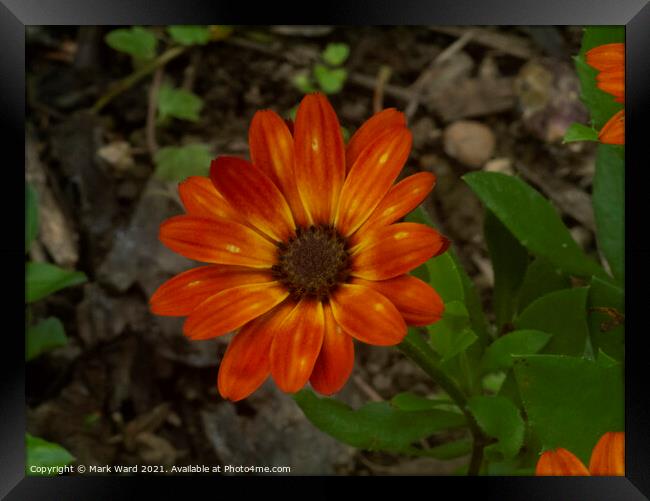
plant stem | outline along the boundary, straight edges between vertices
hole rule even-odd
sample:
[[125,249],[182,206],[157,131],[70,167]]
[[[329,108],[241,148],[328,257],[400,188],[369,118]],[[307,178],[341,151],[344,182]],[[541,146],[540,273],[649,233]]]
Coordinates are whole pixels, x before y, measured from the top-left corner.
[[438,357],[424,340],[420,338],[418,332],[409,332],[402,342],[398,347],[402,352],[414,362],[436,382],[449,396],[460,409],[466,419],[473,441],[472,453],[468,470],[468,475],[479,475],[483,454],[483,450],[486,443],[486,438],[475,419],[467,407],[467,399],[465,395],[459,388],[457,384],[438,367]]
[[130,88],[146,76],[167,63],[181,54],[186,50],[186,47],[174,47],[169,49],[153,60],[147,63],[128,76],[118,82],[105,94],[97,100],[91,110],[93,113],[97,113],[113,99],[120,94]]

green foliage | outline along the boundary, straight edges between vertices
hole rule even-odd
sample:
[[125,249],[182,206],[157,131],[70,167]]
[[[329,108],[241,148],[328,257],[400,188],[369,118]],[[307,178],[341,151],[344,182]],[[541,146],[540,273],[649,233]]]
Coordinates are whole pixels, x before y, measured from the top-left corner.
[[476,396],[468,399],[468,407],[479,425],[488,436],[495,438],[497,442],[486,447],[485,454],[488,459],[499,461],[513,458],[519,451],[523,444],[525,425],[518,408],[507,398],[500,396]]
[[294,76],[293,81],[294,85],[302,92],[306,94],[313,92],[317,90],[309,73],[307,72],[300,72]]
[[111,31],[106,35],[105,40],[108,45],[115,50],[126,53],[136,58],[144,60],[152,59],[156,54],[156,49],[157,41],[155,35],[149,30],[138,26],[134,26],[130,28],[122,28]]
[[30,184],[26,183],[25,186],[25,209],[26,213],[25,224],[25,248],[27,253],[29,251],[32,241],[37,237],[39,221],[38,216],[38,195],[35,189]]
[[548,353],[556,353],[572,355],[582,355],[585,350],[585,345],[589,334],[586,319],[586,304],[588,288],[583,287],[556,291],[545,295],[532,302],[519,316],[514,323],[517,329],[531,329],[553,334],[552,338],[546,346],[544,351]]
[[322,58],[328,65],[333,66],[339,66],[343,64],[347,59],[349,55],[350,50],[348,45],[343,43],[329,43],[326,47],[322,54]]
[[30,466],[47,467],[61,467],[69,464],[76,459],[65,449],[59,445],[28,434],[26,434],[26,475],[35,475],[30,470]]
[[507,370],[513,366],[513,355],[525,355],[534,354],[540,351],[549,341],[552,335],[538,330],[516,330],[498,338],[485,351],[482,361],[482,368],[488,371],[493,370]]
[[343,68],[330,68],[321,64],[316,64],[313,69],[313,73],[317,83],[322,91],[328,94],[332,94],[340,92],[344,84],[347,77],[347,71]]
[[625,31],[623,26],[595,26],[585,28],[580,52],[575,61],[581,88],[581,98],[590,111],[594,128],[598,130],[617,112],[624,106],[615,101],[613,96],[598,89],[596,79],[598,71],[587,64],[585,55],[587,51],[595,47],[606,44],[624,42],[625,38]]
[[87,278],[83,272],[66,270],[52,264],[39,262],[30,262],[26,264],[26,302],[31,303],[37,301],[61,289],[85,282]]
[[448,398],[428,398],[417,395],[410,392],[403,392],[394,396],[391,400],[391,404],[400,410],[407,411],[416,411],[440,408],[448,410],[457,411],[457,408],[453,402]]
[[607,260],[613,275],[621,284],[624,278],[624,190],[624,161],[623,148],[620,146],[600,144],[597,151],[596,168],[593,183],[593,194],[592,199],[597,230],[597,240],[599,248]]
[[201,144],[192,144],[180,147],[171,146],[162,148],[158,151],[155,157],[156,170],[155,175],[160,179],[170,181],[181,181],[190,176],[208,176],[210,165],[213,156],[207,145]]
[[63,325],[59,319],[53,317],[49,317],[33,326],[28,328],[26,336],[26,361],[31,360],[46,352],[58,347],[63,346],[67,343],[67,339]]
[[293,85],[303,93],[308,93],[320,90],[327,94],[334,94],[341,91],[347,78],[347,70],[340,66],[345,62],[349,55],[349,46],[342,43],[329,43],[321,55],[322,62],[316,63],[312,69],[298,73],[293,78]]
[[592,127],[586,126],[582,124],[576,123],[572,123],[565,134],[563,141],[565,143],[580,141],[598,141],[598,131]]
[[623,290],[610,283],[594,277],[589,290],[588,303],[588,323],[594,352],[602,351],[616,361],[623,362],[624,358],[624,316],[625,310]]
[[158,105],[159,119],[162,121],[170,117],[195,122],[199,120],[199,114],[203,106],[203,101],[200,97],[189,91],[179,88],[175,88],[168,84],[163,84],[160,88],[158,96]]
[[382,450],[415,453],[415,449],[411,444],[420,439],[442,431],[462,427],[465,423],[465,417],[460,413],[434,409],[411,411],[403,411],[385,402],[371,402],[356,410],[336,400],[329,398],[319,398],[310,390],[304,389],[293,396],[295,400],[309,420],[322,431],[342,442],[365,450]]
[[605,364],[581,358],[558,355],[531,355],[516,358],[514,371],[528,419],[529,425],[541,440],[544,449],[562,447],[571,451],[587,464],[592,450],[599,438],[607,431],[622,431],[624,426],[624,384],[622,365]]
[[512,176],[494,172],[475,172],[462,177],[482,201],[517,239],[525,247],[533,254],[544,258],[554,265],[568,273],[584,277],[603,274],[603,271],[593,259],[588,258],[572,237],[549,201],[522,180]]
[[541,258],[535,258],[528,266],[519,291],[517,303],[517,311],[521,312],[534,300],[553,291],[570,288],[571,284],[569,277],[553,266],[547,261]]
[[471,330],[468,311],[463,303],[459,301],[452,301],[445,304],[445,311],[442,319],[428,326],[427,329],[430,335],[430,344],[442,358],[441,363],[448,361],[457,355],[463,352],[477,340],[477,335]]
[[200,25],[175,25],[171,26],[168,26],[167,30],[172,39],[179,44],[187,46],[196,45],[205,45],[210,41],[211,35],[210,26]]

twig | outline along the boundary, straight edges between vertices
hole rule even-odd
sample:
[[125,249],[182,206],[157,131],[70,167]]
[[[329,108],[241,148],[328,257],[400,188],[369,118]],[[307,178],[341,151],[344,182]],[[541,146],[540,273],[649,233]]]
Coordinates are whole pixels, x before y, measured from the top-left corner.
[[383,109],[383,104],[384,88],[390,78],[392,73],[392,69],[388,66],[382,65],[378,73],[375,87],[373,97],[373,112],[377,113]]
[[156,138],[156,117],[158,106],[158,96],[164,72],[163,66],[159,66],[156,70],[149,91],[147,116],[146,121],[146,138],[147,148],[153,162],[153,160],[158,150],[158,146]]
[[379,402],[385,400],[378,393],[359,376],[355,375],[353,379],[355,383],[372,401]]
[[[483,28],[470,28],[474,33],[472,41],[479,44],[498,50],[505,54],[524,59],[531,59],[535,54],[529,42],[524,38],[515,35],[505,34]],[[430,30],[441,33],[453,36],[461,36],[469,30],[464,27],[444,26],[439,27],[430,27]]]
[[163,66],[173,59],[185,52],[186,47],[173,47],[166,51],[157,58],[147,63],[130,75],[116,83],[107,93],[100,97],[91,109],[92,113],[97,113],[116,97],[133,86],[146,76],[157,69],[159,67]]
[[426,86],[435,74],[435,70],[461,50],[474,36],[474,31],[470,30],[464,33],[461,37],[447,47],[435,57],[428,67],[423,71],[410,88],[412,94],[405,111],[405,114],[408,119],[412,118],[420,103],[420,99],[423,91]]

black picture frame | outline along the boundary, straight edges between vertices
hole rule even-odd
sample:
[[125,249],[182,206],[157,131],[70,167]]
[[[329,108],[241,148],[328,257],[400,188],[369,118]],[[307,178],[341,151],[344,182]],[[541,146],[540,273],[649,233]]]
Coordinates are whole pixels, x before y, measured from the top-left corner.
[[[2,365],[1,393],[0,494],[8,499],[112,499],[151,494],[150,487],[162,477],[58,477],[38,478],[25,476],[25,396],[24,343],[19,327],[24,324],[23,302],[19,292],[24,288],[22,236],[24,222],[14,213],[22,203],[18,165],[24,161],[25,121],[25,25],[238,24],[432,25],[626,25],[626,270],[626,322],[628,335],[626,365],[626,477],[591,478],[587,477],[412,477],[407,479],[421,494],[434,497],[452,489],[456,497],[476,488],[485,499],[564,499],[579,500],[650,499],[650,394],[646,387],[647,376],[643,340],[647,335],[643,315],[647,307],[645,288],[650,281],[650,245],[643,239],[650,211],[648,191],[648,156],[644,147],[644,123],[650,122],[650,6],[646,0],[492,0],[479,2],[470,0],[335,1],[283,6],[271,2],[249,5],[244,2],[198,0],[115,1],[85,0],[0,0],[0,95],[2,130],[3,175],[11,178],[2,184],[3,231],[0,240],[0,252],[4,281]],[[238,477],[218,477],[219,485],[231,484],[245,496],[258,483],[284,495],[297,491],[294,477],[256,477],[254,482]],[[328,498],[339,494],[341,486],[351,487],[347,478],[301,478],[298,483],[311,482],[309,497]],[[392,490],[395,478],[379,477],[362,481],[365,495]],[[213,488],[204,484],[215,479],[203,477],[164,477],[163,484],[180,480],[187,487]],[[172,495],[185,495],[186,491],[168,491]]]

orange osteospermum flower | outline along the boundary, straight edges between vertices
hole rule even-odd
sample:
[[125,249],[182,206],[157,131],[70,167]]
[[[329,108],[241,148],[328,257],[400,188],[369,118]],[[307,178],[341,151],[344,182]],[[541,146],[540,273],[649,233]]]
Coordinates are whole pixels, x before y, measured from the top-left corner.
[[600,439],[594,448],[590,460],[589,469],[572,453],[564,448],[560,448],[544,452],[538,461],[536,468],[536,476],[625,476],[624,457],[624,432],[607,432]]
[[210,264],[181,273],[160,286],[150,299],[151,310],[158,315],[187,316],[183,330],[190,339],[207,339],[236,331],[219,368],[218,387],[222,397],[235,401],[249,396],[271,375],[280,389],[292,394],[309,382],[317,392],[329,395],[342,389],[355,364],[353,339],[373,345],[394,345],[403,341],[408,325],[427,325],[442,317],[443,301],[431,286],[406,273],[447,249],[449,240],[425,225],[396,222],[422,202],[435,184],[435,176],[423,171],[394,184],[409,155],[412,140],[403,115],[392,108],[372,116],[344,146],[337,117],[326,97],[317,93],[305,96],[298,109],[293,131],[273,110],[256,112],[249,128],[250,162],[232,157],[219,157],[212,162],[210,178],[191,177],[179,185],[180,196],[187,213],[162,222],[159,237],[167,247],[189,258]]
[[[624,103],[625,83],[625,48],[623,43],[613,43],[595,47],[586,52],[586,62],[598,70],[597,83],[598,88],[605,92],[614,96],[616,102]],[[624,144],[624,110],[620,110],[607,121],[599,133],[599,140],[606,144]]]

